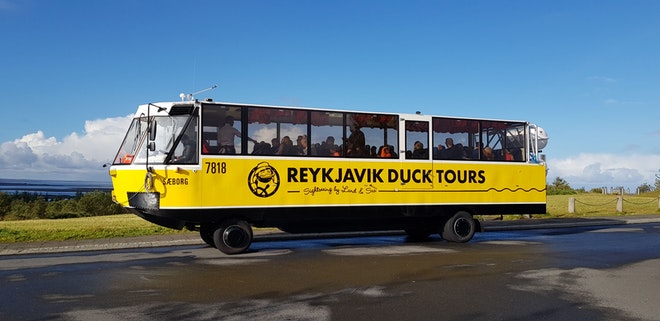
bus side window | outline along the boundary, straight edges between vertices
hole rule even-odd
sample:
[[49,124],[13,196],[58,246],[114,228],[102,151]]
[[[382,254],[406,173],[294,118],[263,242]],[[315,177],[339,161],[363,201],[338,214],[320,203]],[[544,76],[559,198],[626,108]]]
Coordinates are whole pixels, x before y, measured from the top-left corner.
[[309,154],[309,148],[304,147],[304,138],[307,134],[308,122],[308,111],[285,108],[255,107],[248,107],[247,132],[245,139],[255,142],[254,149],[248,149],[248,153],[256,155],[301,156]]
[[433,138],[434,146],[432,154],[434,159],[439,160],[471,160],[478,159],[482,153],[482,146],[479,131],[480,126],[477,120],[446,118],[433,118]]
[[346,133],[350,135],[346,142],[344,149],[347,157],[376,158],[396,158],[396,154],[394,151],[398,149],[398,116],[381,114],[370,114],[346,113]]
[[524,161],[525,134],[525,124],[521,123],[504,122],[500,121],[481,121],[482,133],[481,135],[487,148],[491,150],[487,153],[482,153],[481,160],[512,161]]
[[[241,113],[241,107],[217,105],[213,104],[203,105],[202,114],[202,132],[203,142],[207,154],[242,154],[242,142],[243,136],[241,133],[242,124]],[[204,154],[204,147],[202,151]]]
[[409,121],[405,121],[406,131],[406,159],[429,159],[429,154],[428,144],[429,138],[429,126],[427,121]]
[[248,107],[248,126],[247,135],[257,141],[251,153],[257,155],[275,155],[278,149],[280,141],[277,130],[278,124],[271,109],[259,107]]
[[311,113],[311,139],[312,145],[316,151],[316,156],[327,157],[337,157],[342,156],[342,149],[340,145],[344,140],[342,127],[344,114],[339,112],[313,111]]

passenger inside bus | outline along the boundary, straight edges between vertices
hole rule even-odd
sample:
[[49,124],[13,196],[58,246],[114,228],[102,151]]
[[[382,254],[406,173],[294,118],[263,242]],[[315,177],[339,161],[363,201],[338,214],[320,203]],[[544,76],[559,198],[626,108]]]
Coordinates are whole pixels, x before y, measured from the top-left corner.
[[504,160],[509,161],[513,161],[514,159],[514,157],[510,150],[506,149],[503,149]]
[[463,159],[464,157],[464,153],[462,144],[454,145],[454,142],[452,138],[446,138],[445,142],[446,148],[445,146],[444,152],[441,156],[442,159],[449,159],[454,160]]
[[272,148],[271,145],[263,141],[260,142],[255,144],[253,150],[251,154],[256,155],[267,155],[272,154],[271,152]]
[[302,146],[302,142],[303,136],[301,135],[300,134],[297,138],[296,142],[294,146],[299,155],[303,148]]
[[299,155],[311,155],[315,156],[317,155],[317,151],[315,146],[309,146],[308,139],[307,135],[302,135],[299,141],[298,152]]
[[297,155],[297,153],[292,141],[289,136],[284,136],[281,141],[277,152],[276,155],[286,155],[290,156]]
[[271,141],[271,146],[269,154],[273,155],[277,154],[278,150],[279,150],[280,142],[277,138],[273,138]]
[[317,149],[318,153],[318,155],[323,156],[340,156],[340,150],[339,146],[335,144],[335,138],[332,136],[328,136],[325,141],[320,144]]
[[371,146],[370,151],[370,157],[377,157],[378,155],[376,146]]
[[364,134],[357,125],[350,125],[351,134],[347,141],[347,148],[346,153],[348,157],[366,157],[365,148],[365,138]]
[[196,154],[195,141],[187,135],[183,135],[182,140],[181,138],[181,143],[184,147],[181,156],[174,156],[173,162],[178,163],[196,163]]
[[491,147],[487,147],[482,150],[482,159],[485,160],[494,160],[495,158],[494,152],[493,151]]
[[428,159],[428,149],[425,149],[423,145],[424,144],[419,141],[414,142],[413,150],[411,156],[412,159]]
[[437,144],[439,145],[437,147],[433,149],[433,159],[438,160],[438,159],[442,159],[444,156],[445,151],[445,147],[441,144]]
[[[234,138],[237,137],[241,138],[241,134],[239,130],[233,127],[234,123],[234,118],[231,116],[227,116],[225,119],[225,124],[217,130],[217,134],[218,138],[219,154],[236,154]],[[250,141],[256,144],[259,142],[249,137],[245,137]]]
[[218,139],[219,153],[222,154],[236,154],[234,142],[234,137],[241,137],[241,133],[237,129],[233,127],[234,122],[234,118],[228,115],[225,120],[225,124],[217,130]]
[[395,152],[394,154],[393,147],[390,145],[384,145],[380,147],[380,151],[378,153],[378,157],[383,158],[397,158],[397,154]]

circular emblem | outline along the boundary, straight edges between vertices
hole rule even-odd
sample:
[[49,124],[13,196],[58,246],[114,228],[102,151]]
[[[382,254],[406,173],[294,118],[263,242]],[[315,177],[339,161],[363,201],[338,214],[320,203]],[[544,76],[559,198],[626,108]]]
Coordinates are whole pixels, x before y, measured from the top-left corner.
[[253,194],[259,197],[268,197],[274,194],[278,190],[280,182],[280,178],[276,169],[266,162],[262,162],[255,166],[251,171],[248,177],[248,186]]

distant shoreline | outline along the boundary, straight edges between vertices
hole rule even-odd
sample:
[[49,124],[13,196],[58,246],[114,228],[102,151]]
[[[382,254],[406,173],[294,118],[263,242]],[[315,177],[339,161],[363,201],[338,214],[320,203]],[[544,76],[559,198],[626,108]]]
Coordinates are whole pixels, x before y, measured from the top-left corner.
[[111,182],[97,181],[78,181],[56,180],[13,179],[4,179],[0,178],[0,192],[4,192],[9,194],[18,193],[30,193],[52,195],[75,196],[76,193],[82,193],[96,191],[111,191],[112,187]]

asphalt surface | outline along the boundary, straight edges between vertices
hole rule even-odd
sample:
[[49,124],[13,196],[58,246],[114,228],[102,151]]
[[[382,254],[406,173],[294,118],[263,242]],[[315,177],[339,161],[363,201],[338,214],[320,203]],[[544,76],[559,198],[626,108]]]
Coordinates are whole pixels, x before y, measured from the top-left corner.
[[[193,232],[151,236],[86,240],[74,240],[39,242],[5,243],[0,244],[0,256],[40,254],[111,250],[177,246],[205,245],[198,234]],[[660,223],[660,214],[648,214],[646,215],[639,215],[604,217],[574,218],[537,218],[513,220],[486,220],[481,222],[484,232],[495,231],[578,227],[605,226],[652,223]],[[403,233],[399,231],[344,233],[304,234],[288,234],[275,229],[254,229],[255,242],[275,240],[343,237],[359,235],[366,236]]]

